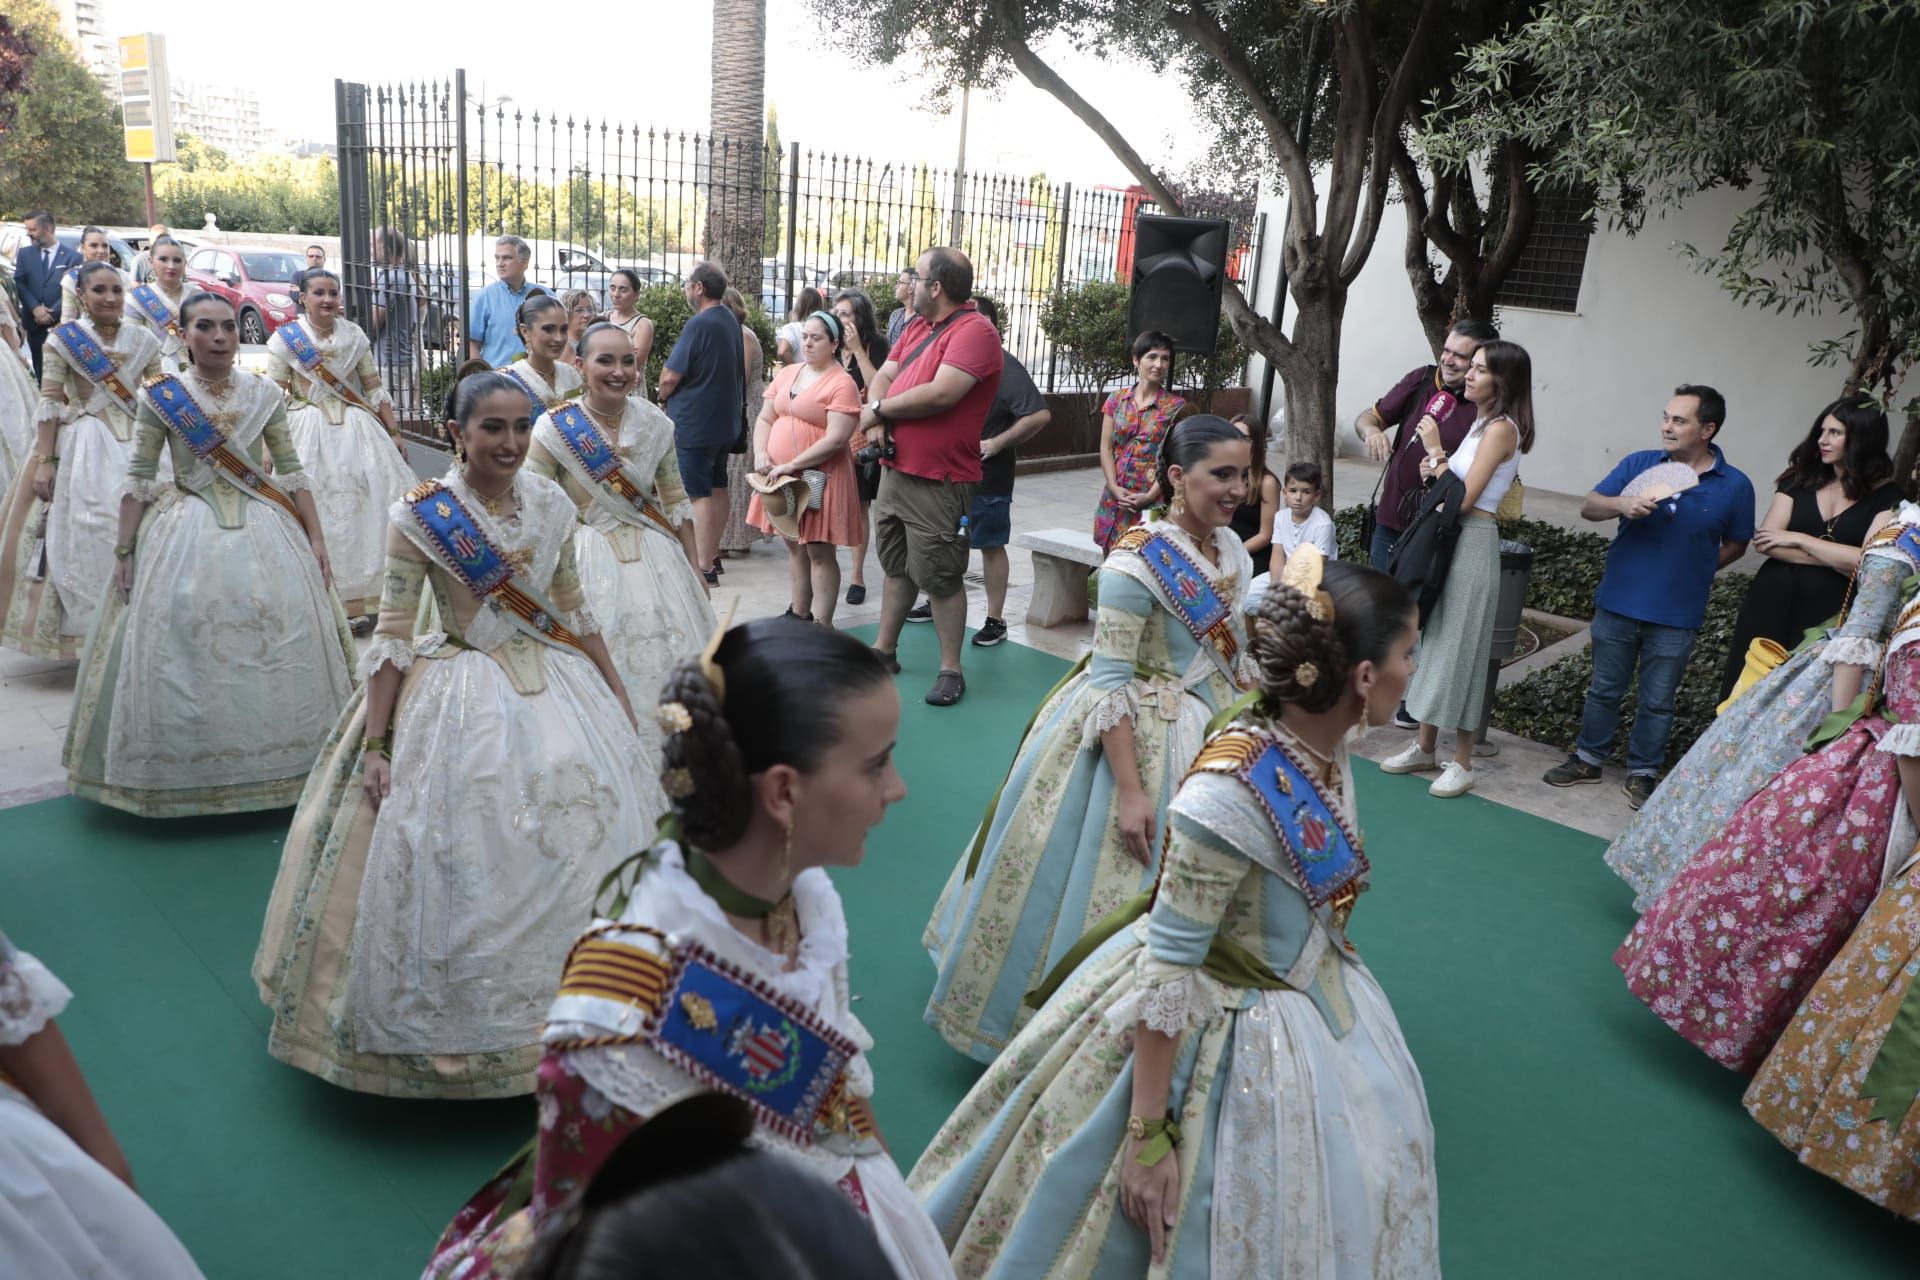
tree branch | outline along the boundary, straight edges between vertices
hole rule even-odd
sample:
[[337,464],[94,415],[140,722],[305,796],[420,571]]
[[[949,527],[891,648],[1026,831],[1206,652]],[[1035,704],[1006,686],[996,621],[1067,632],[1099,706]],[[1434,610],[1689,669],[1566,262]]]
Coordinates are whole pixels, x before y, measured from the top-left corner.
[[[1371,118],[1369,149],[1373,158],[1357,232],[1347,238],[1348,221],[1337,226],[1330,206],[1327,237],[1330,245],[1345,248],[1340,270],[1342,283],[1350,283],[1358,276],[1371,250],[1385,203],[1393,149],[1408,114],[1432,78],[1433,55],[1443,15],[1448,7],[1444,0],[1425,0],[1406,48]],[[1363,30],[1360,49],[1368,66],[1373,62],[1370,38]],[[1363,24],[1366,13],[1364,5],[1355,12]]]

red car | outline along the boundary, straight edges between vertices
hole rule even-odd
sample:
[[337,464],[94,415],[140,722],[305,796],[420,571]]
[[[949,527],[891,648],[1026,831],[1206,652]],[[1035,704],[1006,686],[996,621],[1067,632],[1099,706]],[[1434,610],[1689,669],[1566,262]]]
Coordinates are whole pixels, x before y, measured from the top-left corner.
[[192,285],[225,297],[235,308],[242,344],[263,344],[274,330],[298,315],[291,294],[291,281],[306,265],[302,255],[294,252],[205,246],[194,251],[187,262],[186,279]]

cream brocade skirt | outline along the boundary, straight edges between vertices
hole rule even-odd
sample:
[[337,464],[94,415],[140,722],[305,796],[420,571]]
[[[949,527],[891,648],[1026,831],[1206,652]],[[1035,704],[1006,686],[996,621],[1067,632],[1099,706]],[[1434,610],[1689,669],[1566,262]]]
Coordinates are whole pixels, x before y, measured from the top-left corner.
[[339,595],[350,616],[377,614],[385,563],[385,543],[389,510],[418,480],[375,416],[348,406],[341,424],[329,423],[322,408],[303,404],[288,413],[289,434],[310,479]]
[[222,529],[210,504],[175,488],[153,506],[139,538],[132,597],[124,602],[110,583],[103,593],[99,623],[82,659],[64,757],[74,795],[145,816],[166,817],[272,809],[292,805],[353,688],[351,640],[337,601],[323,581],[302,529],[276,507],[250,502],[243,528]]
[[650,842],[664,801],[634,729],[590,661],[554,650],[544,654],[547,689],[522,695],[488,653],[462,649],[449,657],[417,658],[404,678],[393,723],[392,792],[377,812],[363,799],[360,742],[365,730],[364,696],[356,696],[328,743],[294,817],[253,967],[255,984],[274,1013],[268,1046],[272,1056],[342,1087],[389,1096],[481,1098],[532,1093],[542,1024],[571,944],[590,922],[594,892],[607,871]]

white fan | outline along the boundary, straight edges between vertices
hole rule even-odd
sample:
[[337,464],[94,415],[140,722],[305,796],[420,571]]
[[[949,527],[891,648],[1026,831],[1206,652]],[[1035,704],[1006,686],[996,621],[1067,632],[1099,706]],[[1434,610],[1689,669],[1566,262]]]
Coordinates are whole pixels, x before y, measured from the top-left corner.
[[1693,467],[1685,463],[1669,461],[1655,465],[1633,477],[1622,490],[1622,497],[1647,497],[1657,501],[1664,501],[1698,485],[1698,476]]

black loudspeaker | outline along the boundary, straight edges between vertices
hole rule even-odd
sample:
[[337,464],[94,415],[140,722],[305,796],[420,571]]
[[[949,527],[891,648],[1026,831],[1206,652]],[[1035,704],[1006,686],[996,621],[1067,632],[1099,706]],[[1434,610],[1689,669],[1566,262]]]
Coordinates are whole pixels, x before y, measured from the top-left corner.
[[1211,356],[1215,353],[1229,246],[1230,224],[1226,219],[1185,218],[1143,213],[1136,218],[1127,327],[1128,342],[1147,330],[1159,330],[1172,336],[1175,351]]

